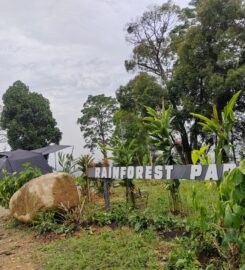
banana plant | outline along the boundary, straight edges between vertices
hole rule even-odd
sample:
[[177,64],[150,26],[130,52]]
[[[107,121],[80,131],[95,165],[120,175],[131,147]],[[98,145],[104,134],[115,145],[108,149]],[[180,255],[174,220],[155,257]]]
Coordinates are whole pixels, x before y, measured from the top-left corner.
[[[175,161],[173,151],[176,144],[173,135],[174,131],[171,125],[172,121],[175,117],[171,117],[172,113],[172,108],[170,105],[166,110],[163,103],[161,111],[157,111],[150,107],[146,107],[147,112],[149,116],[144,118],[145,124],[148,130],[149,139],[155,150],[162,151],[162,156],[164,163],[169,165],[176,164],[176,159]],[[181,203],[179,192],[179,186],[180,184],[179,179],[174,179],[173,181],[169,181],[167,188],[170,192],[171,200],[172,198],[173,212],[177,213],[180,211],[180,207]]]
[[210,132],[215,134],[217,138],[215,149],[215,162],[218,164],[229,161],[231,150],[233,150],[234,161],[235,161],[234,146],[232,143],[232,130],[235,120],[235,114],[233,109],[236,102],[241,92],[240,91],[233,95],[233,96],[224,108],[221,114],[221,120],[219,117],[216,105],[213,106],[212,118],[209,118],[202,115],[201,114],[191,113],[192,116],[201,120],[202,121],[197,123],[202,126],[203,131]]
[[[112,157],[107,158],[113,161],[114,165],[119,166],[127,166],[132,165],[136,157],[137,148],[137,144],[135,140],[130,141],[128,144],[124,141],[123,141],[118,137],[114,137],[111,144],[115,146],[106,148],[107,151],[111,151],[112,153]],[[135,197],[134,190],[135,186],[132,179],[123,179],[125,180],[126,190],[126,200],[127,204],[130,200],[133,208],[135,208]]]

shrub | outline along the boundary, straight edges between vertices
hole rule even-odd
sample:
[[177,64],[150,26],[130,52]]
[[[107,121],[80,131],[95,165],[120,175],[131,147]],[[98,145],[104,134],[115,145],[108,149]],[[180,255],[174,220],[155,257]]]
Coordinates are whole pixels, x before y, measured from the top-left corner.
[[4,207],[8,207],[10,199],[15,192],[19,189],[26,183],[32,179],[37,177],[41,175],[41,173],[40,169],[36,168],[29,167],[29,163],[26,163],[22,165],[26,168],[24,170],[20,172],[18,176],[14,173],[12,174],[8,174],[6,170],[3,170],[3,177],[0,181],[0,205]]
[[43,234],[48,232],[61,233],[70,234],[76,230],[81,225],[82,221],[85,199],[84,199],[82,203],[76,207],[69,209],[66,206],[62,205],[59,208],[46,210],[45,212],[39,212],[36,216],[32,224],[34,228],[38,233],[39,234]]

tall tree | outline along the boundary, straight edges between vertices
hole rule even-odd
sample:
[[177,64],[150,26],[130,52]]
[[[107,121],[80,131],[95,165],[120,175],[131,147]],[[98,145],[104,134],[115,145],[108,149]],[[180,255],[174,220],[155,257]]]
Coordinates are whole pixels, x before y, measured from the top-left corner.
[[120,109],[137,113],[141,118],[147,115],[146,111],[145,106],[149,106],[155,108],[161,106],[164,95],[164,90],[157,80],[157,78],[148,74],[144,72],[141,72],[131,80],[124,86],[121,86],[116,92],[116,98],[120,105]]
[[13,150],[19,148],[27,150],[30,150],[46,146],[52,143],[59,143],[62,134],[58,128],[55,120],[52,115],[49,104],[49,101],[40,94],[34,92],[30,92],[28,87],[20,81],[16,81],[5,93],[3,96],[3,101],[4,107],[1,116],[1,127],[7,130],[7,136],[9,144]]
[[141,70],[153,73],[161,77],[164,83],[168,78],[172,63],[172,53],[170,49],[170,42],[171,40],[169,34],[179,21],[180,8],[169,1],[161,6],[154,6],[150,8],[138,19],[130,23],[126,26],[127,32],[126,40],[133,46],[133,53],[131,59],[125,61],[126,70],[131,70],[137,68]]
[[[182,162],[191,163],[191,151],[198,146],[204,140],[212,140],[202,132],[194,118],[190,114],[191,110],[206,115],[211,114],[213,102],[217,104],[218,113],[222,110],[234,92],[244,88],[244,58],[245,53],[244,48],[245,28],[244,24],[245,16],[244,6],[242,0],[201,0],[192,2],[192,7],[181,10],[170,2],[160,6],[152,8],[144,13],[141,18],[127,25],[127,39],[133,46],[133,57],[125,63],[128,70],[138,67],[154,74],[160,77],[166,89],[168,100],[172,105],[175,118],[174,125],[181,135],[184,157]],[[244,111],[244,98],[242,94],[237,107]],[[242,125],[238,126],[237,130],[241,129]]]
[[125,85],[120,87],[116,92],[116,97],[119,104],[120,108],[115,114],[113,119],[115,127],[114,136],[119,137],[122,142],[124,142],[127,147],[133,139],[137,145],[137,149],[134,156],[137,160],[133,160],[134,164],[144,164],[145,160],[149,159],[149,152],[147,140],[147,133],[145,127],[143,123],[143,119],[147,114],[145,106],[150,106],[154,108],[162,107],[161,106],[164,95],[163,87],[159,83],[156,77],[148,74],[144,72],[140,72],[136,77],[131,80]]
[[[90,149],[92,152],[100,143],[103,149],[108,145],[113,129],[113,124],[112,119],[115,112],[117,108],[117,104],[116,99],[111,97],[107,97],[103,94],[94,96],[90,95],[89,94],[88,98],[84,104],[81,111],[82,115],[79,119],[78,117],[77,123],[80,124],[80,129],[83,133],[84,138],[86,143],[85,147]],[[107,154],[106,150],[102,150],[102,155],[103,153],[105,159],[107,158]]]
[[[189,26],[183,32],[183,27],[174,33],[172,41],[178,57],[173,70],[173,75],[168,85],[168,91],[171,99],[181,108],[178,119],[184,119],[189,122],[189,145],[191,149],[195,148],[199,148],[200,138],[210,143],[210,137],[203,134],[197,124],[197,120],[194,120],[189,114],[191,110],[204,115],[209,116],[212,112],[212,104],[216,103],[219,116],[221,120],[221,112],[229,100],[236,91],[245,89],[245,49],[244,45],[245,41],[245,9],[241,0],[202,0],[194,2],[192,12],[185,10],[186,18],[189,22]],[[241,128],[244,124],[244,117],[242,120],[242,114],[244,114],[245,100],[244,94],[242,94],[235,112],[241,116],[234,131],[234,139],[242,140],[244,133]]]

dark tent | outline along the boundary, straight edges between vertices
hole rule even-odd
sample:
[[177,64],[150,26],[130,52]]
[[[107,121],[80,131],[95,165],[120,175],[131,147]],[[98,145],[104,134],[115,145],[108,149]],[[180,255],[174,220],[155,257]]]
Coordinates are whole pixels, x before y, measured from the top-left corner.
[[1,156],[0,163],[0,179],[2,176],[2,169],[6,169],[9,173],[17,172],[17,173],[23,170],[24,169],[23,164],[27,162],[30,163],[30,166],[39,168],[43,174],[52,172],[52,168],[50,167],[42,154],[30,151],[22,150],[21,149],[17,150],[8,152],[0,152],[0,158]]
[[32,152],[41,153],[43,155],[48,155],[55,152],[59,151],[65,148],[72,147],[68,145],[50,145],[42,148],[40,148],[33,150],[32,151]]

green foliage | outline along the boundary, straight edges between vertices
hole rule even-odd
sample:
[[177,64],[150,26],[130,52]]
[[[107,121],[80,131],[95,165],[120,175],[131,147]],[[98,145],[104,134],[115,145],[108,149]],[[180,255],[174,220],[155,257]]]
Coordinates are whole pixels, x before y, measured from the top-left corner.
[[3,96],[3,100],[4,106],[1,115],[1,127],[7,130],[8,143],[13,150],[20,149],[31,150],[49,145],[51,143],[59,143],[62,134],[59,129],[50,109],[49,101],[40,94],[34,92],[30,92],[27,86],[20,81],[16,81],[5,93]]
[[85,202],[86,198],[85,198],[81,204],[73,208],[69,209],[66,206],[62,205],[59,208],[46,210],[47,211],[37,213],[32,223],[33,228],[39,233],[37,234],[42,234],[50,232],[53,232],[58,234],[63,233],[66,235],[68,235],[74,232],[77,228],[81,226],[83,215]]
[[[243,154],[245,145],[243,141],[245,131],[244,124],[244,110],[245,106],[244,89],[245,68],[244,55],[245,28],[243,23],[245,16],[244,4],[242,0],[233,1],[229,0],[201,0],[191,2],[188,7],[181,10],[171,2],[149,8],[143,15],[127,25],[126,39],[132,46],[132,56],[130,60],[125,62],[126,69],[131,70],[137,68],[157,75],[162,81],[164,87],[165,99],[172,105],[175,118],[173,122],[175,129],[179,132],[183,144],[180,150],[182,163],[191,163],[191,151],[205,144],[213,145],[213,138],[203,132],[190,115],[190,111],[209,117],[211,109],[211,104],[217,104],[217,110],[219,114],[233,94],[241,89],[243,92],[236,108],[236,113],[240,115],[234,129],[234,150]],[[130,99],[129,105],[134,103]]]
[[0,205],[5,206],[3,207],[8,207],[10,199],[15,192],[19,189],[26,183],[32,179],[37,177],[41,175],[41,171],[37,168],[33,168],[29,167],[29,163],[27,163],[22,165],[26,168],[20,172],[17,176],[16,173],[10,174],[7,173],[7,171],[3,170],[3,177],[0,182]]
[[115,147],[106,148],[106,150],[111,151],[113,156],[107,159],[113,160],[114,165],[117,166],[128,166],[133,164],[133,162],[136,152],[136,148],[137,146],[134,139],[128,145],[117,137],[114,137],[112,143],[114,146]]
[[165,3],[160,6],[153,6],[146,11],[141,17],[132,22],[127,25],[127,40],[133,47],[132,59],[125,61],[126,70],[132,70],[138,68],[145,71],[153,73],[161,77],[161,79],[166,80],[169,74],[169,65],[171,61],[170,39],[168,34],[173,28],[178,20],[179,11],[180,11],[179,7],[169,2]]
[[[161,158],[164,164],[175,164],[176,162],[173,155],[173,149],[175,145],[174,139],[172,134],[174,131],[172,127],[171,123],[173,119],[171,116],[172,112],[172,107],[170,106],[166,110],[163,103],[161,111],[155,110],[149,107],[146,107],[149,116],[144,118],[150,139],[150,143],[152,144],[154,150],[161,151],[162,153]],[[180,204],[179,187],[180,183],[178,179],[173,179],[175,180],[167,182],[166,188],[170,191],[171,199],[173,207],[173,211],[176,212],[180,211]],[[178,150],[178,147],[175,148]]]
[[96,212],[92,215],[92,222],[100,226],[109,225],[113,225],[117,227],[125,226],[126,225],[132,228],[136,232],[138,232],[147,229],[152,228],[158,231],[165,230],[170,230],[178,228],[179,229],[183,228],[183,223],[175,219],[154,213],[147,209],[143,212],[138,210],[130,210],[124,206],[119,204],[114,206],[113,207],[110,213]]
[[190,113],[195,117],[203,121],[198,123],[203,127],[203,131],[210,132],[214,133],[217,137],[217,141],[215,149],[215,162],[219,164],[226,161],[229,159],[230,153],[233,146],[231,143],[231,134],[232,130],[235,120],[235,114],[233,110],[235,104],[240,94],[240,91],[233,96],[224,108],[222,114],[221,121],[219,118],[217,109],[215,105],[213,107],[213,117],[210,119],[200,114]]
[[[81,111],[82,115],[77,121],[78,124],[80,124],[80,128],[83,133],[83,137],[85,138],[86,145],[84,146],[88,148],[92,151],[96,148],[99,143],[106,147],[109,143],[110,138],[112,131],[112,121],[113,115],[117,108],[115,99],[111,97],[107,97],[103,95],[97,95],[95,96],[89,95],[87,101],[85,102]],[[104,153],[104,158],[106,158],[106,153]]]
[[94,159],[92,155],[88,154],[89,155],[83,155],[79,158],[77,162],[78,168],[84,175],[85,176],[87,176],[87,171],[89,167],[91,167],[94,163]]
[[78,166],[78,170],[82,171],[82,176],[79,177],[80,181],[80,184],[83,190],[83,193],[87,195],[88,196],[88,200],[89,202],[91,198],[90,193],[90,181],[88,177],[87,178],[88,168],[93,166],[94,165],[95,165],[93,156],[88,154],[89,155],[83,155],[78,159],[77,164]]
[[211,164],[212,161],[210,155],[207,154],[207,150],[209,149],[209,145],[206,145],[202,147],[198,150],[193,150],[192,153],[192,160],[193,164],[198,164],[196,163],[200,162],[200,164],[204,165]]
[[220,186],[220,194],[221,198],[219,218],[221,223],[221,226],[225,228],[224,230],[223,243],[226,246],[230,247],[231,243],[238,245],[239,249],[245,252],[245,239],[244,237],[245,213],[245,161],[244,159],[241,163],[240,167],[234,169],[226,175]]
[[58,155],[58,162],[61,167],[61,171],[64,172],[71,174],[75,172],[76,170],[77,160],[74,159],[73,155],[68,153],[66,154],[59,152]]
[[161,111],[157,111],[149,107],[146,107],[149,116],[145,117],[144,118],[145,124],[148,130],[148,133],[150,137],[150,142],[153,146],[155,150],[162,151],[163,153],[164,158],[165,162],[168,162],[169,158],[172,154],[173,143],[172,138],[172,134],[173,130],[171,128],[171,123],[172,119],[171,117],[172,109],[169,105],[168,109],[164,109],[164,103]]
[[160,84],[157,81],[156,77],[155,77],[143,72],[141,72],[134,78],[128,82],[125,86],[121,86],[116,92],[116,96],[117,100],[120,105],[120,110],[133,113],[137,116],[142,119],[147,113],[145,107],[146,106],[154,108],[156,107],[160,107],[164,96],[164,90]]
[[[116,166],[127,166],[132,165],[136,155],[137,145],[135,144],[135,140],[133,140],[127,145],[126,143],[121,141],[118,137],[114,137],[112,142],[114,146],[115,147],[105,149],[111,151],[113,156],[108,159],[114,160],[113,161]],[[126,192],[126,198],[127,204],[130,200],[133,208],[134,206],[135,208],[135,204],[134,187],[133,180],[125,178]]]
[[57,210],[53,210],[48,210],[47,211],[38,213],[35,218],[32,225],[33,225],[33,227],[37,232],[39,234],[43,234],[48,232],[63,233],[65,228],[63,224],[57,222],[56,218],[57,212]]
[[196,244],[194,239],[192,242],[188,239],[184,238],[182,239],[177,242],[182,245],[175,250],[170,253],[169,259],[166,265],[166,269],[169,270],[180,270],[178,269],[185,270],[196,270],[201,269],[200,267],[200,263],[197,259],[196,255],[195,250],[192,245]]

